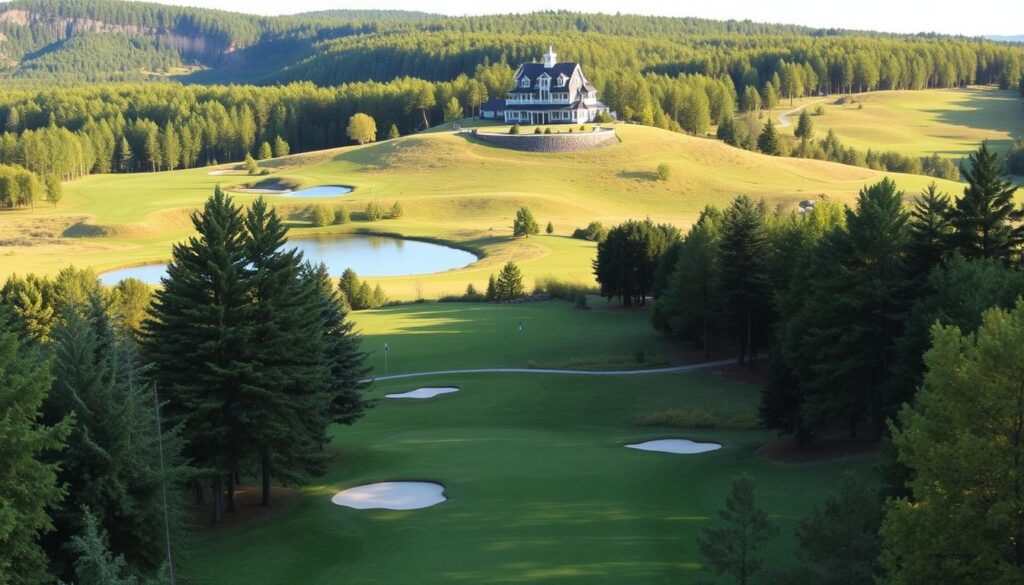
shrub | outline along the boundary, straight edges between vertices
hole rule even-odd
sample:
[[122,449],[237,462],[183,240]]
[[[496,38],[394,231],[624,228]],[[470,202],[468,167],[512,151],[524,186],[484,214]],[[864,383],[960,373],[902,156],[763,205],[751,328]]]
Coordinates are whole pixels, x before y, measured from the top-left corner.
[[612,123],[613,119],[611,115],[605,111],[601,111],[603,112],[599,112],[595,118],[595,122],[604,124],[607,123]]
[[389,217],[393,219],[401,218],[404,214],[402,206],[397,200],[393,205],[390,212]]
[[521,237],[539,234],[539,227],[532,214],[528,208],[522,207],[517,212],[513,224],[513,233],[514,237]]
[[540,127],[536,127],[534,131],[534,134],[541,134],[542,132],[542,131]]
[[595,294],[599,294],[599,289],[595,286],[584,283],[565,280],[560,279],[554,276],[545,276],[537,279],[535,285],[535,290],[549,294],[553,298],[569,301],[575,301],[579,295]]
[[518,123],[512,125],[509,131],[509,134],[516,135],[517,135],[521,133],[521,128],[519,124]]
[[258,175],[260,171],[260,167],[256,161],[251,155],[247,153],[243,164],[249,175]]
[[824,115],[825,113],[825,107],[822,105],[817,105],[814,111],[814,115],[819,116]]
[[607,235],[607,231],[599,221],[591,221],[586,228],[579,228],[573,231],[572,237],[578,239],[582,239],[590,241],[600,242],[604,240]]
[[315,207],[314,207],[312,215],[312,222],[315,226],[322,227],[329,225],[334,221],[335,214],[327,205],[320,205]]
[[367,205],[365,209],[365,214],[366,220],[371,222],[380,220],[384,218],[384,213],[382,207],[376,203],[371,201]]
[[586,131],[586,129],[584,125],[580,125],[579,128],[580,131],[582,132]]
[[465,294],[468,296],[476,296],[479,294],[473,283],[469,283],[466,288]]
[[552,129],[549,127],[544,130],[544,134],[552,134]]
[[1014,175],[1024,175],[1024,137],[1015,143],[1007,153],[1007,168],[1010,173]]
[[350,220],[350,213],[346,207],[342,206],[337,209],[334,214],[334,224],[347,224]]
[[669,179],[671,172],[671,167],[666,163],[662,163],[658,165],[656,172],[658,177],[662,181],[666,181]]
[[574,304],[575,308],[581,310],[585,310],[589,309],[587,295],[583,293],[578,293],[575,300]]
[[553,224],[550,220],[546,225],[546,230],[545,230],[548,235],[550,235],[554,233],[554,228]]

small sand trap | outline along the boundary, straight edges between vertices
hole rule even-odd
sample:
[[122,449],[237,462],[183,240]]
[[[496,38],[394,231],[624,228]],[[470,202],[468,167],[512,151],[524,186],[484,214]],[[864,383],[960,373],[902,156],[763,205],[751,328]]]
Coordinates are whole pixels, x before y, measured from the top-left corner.
[[386,394],[384,397],[394,399],[426,399],[435,397],[440,395],[458,392],[460,388],[452,387],[424,387],[409,392],[401,393]]
[[654,440],[641,443],[625,445],[628,448],[647,451],[653,451],[677,454],[697,454],[717,450],[723,446],[717,443],[704,443],[683,439],[662,439],[660,440]]
[[217,176],[233,174],[245,174],[241,171],[236,169],[220,169],[214,170],[209,172],[208,174],[213,176]]
[[427,482],[399,481],[368,484],[344,490],[332,497],[332,504],[358,509],[373,509],[410,510],[430,507],[448,500],[444,494],[444,486],[436,483]]

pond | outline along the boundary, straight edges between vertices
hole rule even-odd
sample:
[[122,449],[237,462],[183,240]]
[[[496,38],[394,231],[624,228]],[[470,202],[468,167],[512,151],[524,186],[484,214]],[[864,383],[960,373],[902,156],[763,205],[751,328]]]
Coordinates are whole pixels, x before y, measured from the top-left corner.
[[281,194],[282,197],[297,198],[325,198],[339,196],[348,194],[352,192],[354,188],[347,186],[339,186],[326,185],[308,188]]
[[[437,244],[382,236],[364,235],[321,235],[291,240],[290,244],[302,252],[305,259],[314,262],[323,262],[331,275],[338,276],[347,268],[352,268],[360,277],[403,276],[441,272],[466,266],[476,261],[477,257],[469,252]],[[166,263],[155,263],[112,270],[99,275],[100,280],[107,285],[114,285],[126,278],[137,278],[148,284],[159,284],[161,277],[166,274]]]

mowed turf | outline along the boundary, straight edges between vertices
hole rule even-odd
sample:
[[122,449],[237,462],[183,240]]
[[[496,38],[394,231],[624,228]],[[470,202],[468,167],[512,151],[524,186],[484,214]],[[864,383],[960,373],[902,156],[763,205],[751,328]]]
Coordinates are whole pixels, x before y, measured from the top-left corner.
[[[758,498],[782,531],[767,552],[772,567],[787,563],[793,552],[792,532],[798,520],[849,471],[874,481],[874,457],[863,456],[807,465],[775,464],[756,453],[760,445],[777,437],[766,430],[670,429],[637,426],[636,417],[668,409],[702,410],[721,421],[754,420],[760,391],[756,386],[728,380],[711,370],[691,374],[593,377],[534,374],[453,374],[379,383],[370,392],[377,405],[353,427],[333,427],[329,471],[314,484],[300,489],[295,502],[282,513],[248,524],[199,533],[180,569],[189,583],[336,584],[416,583],[421,585],[467,583],[687,584],[710,577],[701,569],[695,539],[721,508],[731,480],[744,472],[755,478]],[[357,323],[366,333],[363,347],[372,351],[385,334],[408,370],[519,364],[525,361],[607,350],[598,335],[620,335],[625,345],[646,344],[669,351],[673,344],[650,329],[644,312],[574,311],[569,303],[553,302],[482,307],[424,304],[358,314]],[[338,491],[367,483],[397,480],[433,481],[444,484],[448,501],[432,508],[411,511],[355,510],[336,506],[329,500]],[[719,442],[723,449],[689,457],[625,449],[625,443],[672,437]],[[453,386],[461,391],[427,400],[388,400],[383,396],[426,386]],[[503,342],[491,340],[524,319],[529,343],[520,343],[510,331]],[[543,322],[547,335],[540,340],[531,333]]]
[[[193,583],[246,582],[266,584],[403,583],[433,584],[474,583],[686,584],[704,579],[695,541],[702,528],[715,518],[732,478],[745,472],[755,478],[758,498],[781,528],[781,536],[767,552],[773,566],[786,563],[792,553],[792,532],[798,519],[835,486],[842,471],[873,477],[871,457],[850,458],[825,464],[786,466],[764,460],[755,450],[775,434],[759,431],[653,429],[633,425],[635,415],[666,408],[702,408],[722,417],[749,414],[756,408],[758,388],[703,374],[595,378],[555,376],[468,375],[379,384],[374,397],[427,385],[458,385],[461,391],[430,400],[385,400],[353,427],[335,429],[331,472],[315,485],[302,489],[297,504],[284,515],[268,521],[201,534],[183,573]],[[353,510],[333,505],[329,498],[338,491],[366,483],[402,479],[441,482],[450,500],[433,508],[411,511]],[[624,449],[623,443],[668,437],[722,442],[723,449],[699,455],[683,456]]]
[[1024,134],[1024,105],[1018,92],[982,87],[921,91],[883,91],[854,95],[856,103],[834,105],[835,98],[806,100],[812,112],[819,104],[826,110],[822,116],[813,116],[817,138],[821,138],[832,128],[844,144],[860,150],[894,151],[913,156],[929,156],[936,153],[946,158],[959,159],[974,151],[982,141],[988,141],[991,147],[1000,151],[1007,150],[1014,140]]
[[[590,265],[595,253],[595,244],[570,238],[571,231],[596,219],[610,226],[630,218],[647,217],[686,228],[706,204],[726,205],[739,192],[765,198],[771,204],[793,205],[802,199],[826,196],[849,203],[860,188],[884,176],[876,171],[817,161],[770,157],[733,148],[715,140],[696,138],[652,128],[618,124],[619,144],[586,153],[558,154],[523,153],[480,144],[468,137],[440,130],[370,145],[307,154],[269,162],[275,177],[293,180],[304,186],[343,184],[357,187],[351,195],[311,202],[270,196],[295,227],[293,234],[372,232],[446,241],[479,253],[481,261],[465,269],[436,274],[378,279],[390,296],[401,299],[461,293],[469,282],[481,289],[502,264],[512,259],[521,264],[529,286],[534,278],[553,274],[572,280],[594,282]],[[193,230],[187,216],[207,198],[216,184],[231,186],[258,180],[241,175],[209,175],[211,168],[150,174],[90,176],[67,184],[65,199],[57,210],[41,204],[32,211],[4,212],[0,219],[0,278],[15,272],[54,273],[70,263],[100,270],[169,258],[171,243],[185,239]],[[530,207],[541,226],[552,221],[556,235],[516,239],[511,237],[512,217],[520,206]],[[343,226],[312,228],[306,210],[318,204],[347,205],[357,220]],[[359,221],[359,214],[371,200],[388,208],[397,200],[404,208],[403,218],[376,222]],[[910,193],[917,193],[929,180],[921,176],[895,176],[898,183]],[[658,181],[655,171],[660,162],[669,164],[672,173],[668,181]],[[239,194],[235,200],[246,205],[256,196]],[[942,187],[957,192],[961,187],[948,182]]]
[[[384,344],[388,344],[388,373],[420,372],[459,368],[530,367],[582,369],[633,369],[653,365],[677,364],[697,359],[698,352],[654,332],[645,311],[625,309],[597,297],[589,297],[591,310],[578,310],[571,302],[559,301],[497,305],[481,303],[431,303],[407,305],[352,313],[357,328],[361,331],[374,375],[385,375]],[[644,353],[643,361],[636,361],[637,352]]]

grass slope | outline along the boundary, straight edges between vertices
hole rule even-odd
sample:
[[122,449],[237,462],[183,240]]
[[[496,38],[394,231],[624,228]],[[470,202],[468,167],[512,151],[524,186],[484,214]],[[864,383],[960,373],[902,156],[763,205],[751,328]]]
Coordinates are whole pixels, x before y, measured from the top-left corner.
[[[859,188],[882,178],[882,173],[825,162],[763,156],[733,148],[714,140],[695,138],[647,127],[618,125],[622,143],[593,152],[551,155],[515,152],[476,143],[468,137],[438,131],[375,144],[302,155],[271,162],[277,177],[304,185],[349,184],[358,187],[350,196],[312,202],[346,206],[360,212],[371,199],[387,206],[400,200],[406,213],[403,218],[372,223],[360,221],[319,229],[309,227],[305,212],[311,203],[271,197],[293,219],[294,234],[369,231],[448,241],[480,253],[485,258],[467,269],[426,276],[379,279],[392,297],[413,298],[419,289],[427,296],[461,293],[469,281],[484,287],[488,275],[512,258],[521,264],[527,279],[552,274],[575,280],[592,280],[590,265],[595,245],[567,237],[573,229],[595,219],[611,225],[628,218],[646,217],[687,227],[706,204],[726,205],[738,192],[764,198],[774,205],[823,196],[850,202]],[[0,233],[0,277],[13,272],[53,273],[70,263],[103,269],[168,258],[171,243],[185,238],[191,231],[187,213],[202,203],[216,184],[232,185],[256,181],[245,176],[209,174],[209,168],[151,174],[90,176],[67,185],[65,200],[57,210],[40,205],[33,211],[4,212]],[[530,206],[541,225],[552,220],[557,235],[511,239],[511,223],[516,207]],[[898,184],[913,194],[928,182],[925,177],[895,175]],[[668,181],[657,181],[654,171],[662,161],[670,165],[673,174]],[[239,202],[248,203],[254,195],[237,195]],[[954,192],[960,188],[950,183],[942,186]]]
[[[822,138],[831,127],[844,143],[859,150],[894,151],[916,156],[929,156],[936,153],[944,157],[958,159],[977,149],[979,143],[987,139],[993,148],[1004,152],[1018,136],[1024,135],[1024,110],[1019,93],[984,87],[971,87],[964,89],[917,91],[883,91],[855,95],[856,103],[835,105],[833,99],[811,98],[811,111],[820,103],[825,109],[825,115],[813,117],[817,136]],[[783,107],[788,108],[788,100]]]

